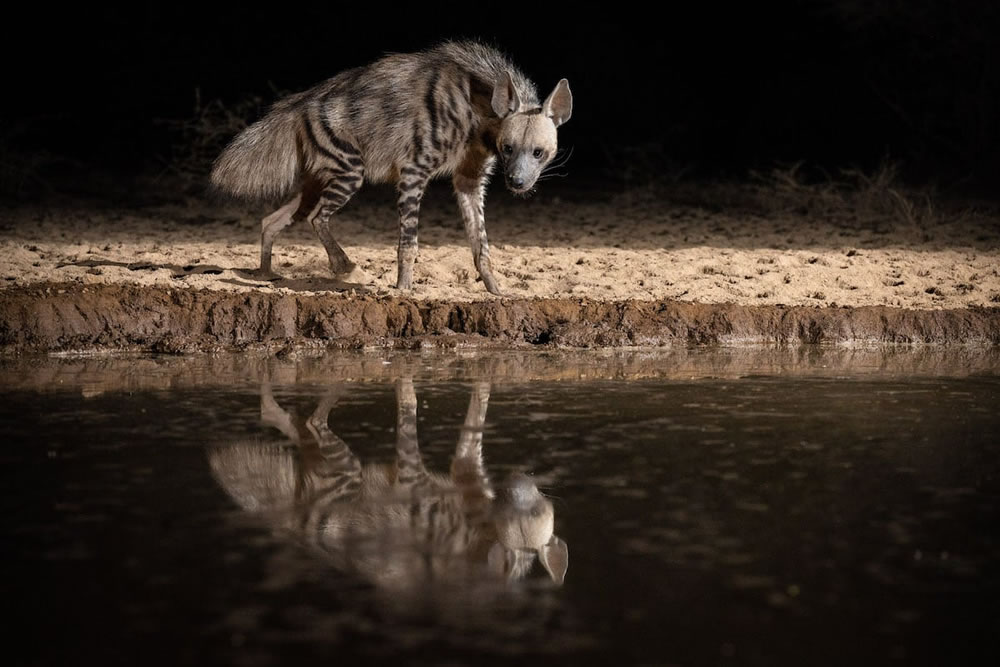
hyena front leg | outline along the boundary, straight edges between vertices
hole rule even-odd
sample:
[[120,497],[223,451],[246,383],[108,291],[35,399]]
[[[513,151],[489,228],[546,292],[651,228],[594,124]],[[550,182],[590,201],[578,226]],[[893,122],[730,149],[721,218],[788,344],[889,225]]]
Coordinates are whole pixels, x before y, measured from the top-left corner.
[[396,388],[397,410],[397,438],[396,442],[397,458],[397,474],[396,483],[399,487],[417,495],[430,484],[430,478],[422,460],[419,448],[417,434],[417,401],[412,377],[397,379]]
[[333,275],[347,274],[354,269],[355,265],[348,257],[333,235],[330,225],[332,216],[343,207],[360,188],[363,182],[363,168],[360,164],[343,162],[339,169],[324,168],[320,171],[323,179],[314,205],[309,207],[309,213],[304,212],[307,197],[303,196],[303,203],[296,215],[306,215],[326,250]]
[[412,289],[413,267],[418,252],[418,224],[420,203],[429,179],[429,174],[424,170],[415,166],[404,166],[400,171],[400,178],[397,185],[398,191],[398,209],[400,221],[400,229],[397,262],[398,274],[396,288],[401,289]]
[[451,478],[466,497],[467,501],[474,496],[484,496],[490,493],[489,484],[482,458],[482,439],[490,392],[490,385],[487,381],[476,384],[471,397],[464,424],[457,444],[454,458],[451,467]]
[[453,178],[455,191],[467,235],[472,251],[474,263],[488,292],[498,295],[502,293],[491,269],[490,252],[485,223],[484,206],[485,188],[488,181],[490,162],[483,165],[476,165],[471,169],[465,165]]

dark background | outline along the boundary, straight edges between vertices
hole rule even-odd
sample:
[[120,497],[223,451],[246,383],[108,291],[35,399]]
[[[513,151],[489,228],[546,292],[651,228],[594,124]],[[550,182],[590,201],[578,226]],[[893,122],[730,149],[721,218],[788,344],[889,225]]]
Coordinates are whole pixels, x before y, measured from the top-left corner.
[[257,94],[269,105],[276,90],[298,91],[348,67],[371,61],[386,51],[413,51],[448,37],[475,36],[504,48],[546,95],[560,77],[569,78],[576,101],[572,120],[561,132],[561,145],[574,147],[570,175],[612,182],[639,171],[652,180],[682,172],[691,178],[744,178],[748,169],[802,161],[815,173],[847,166],[871,168],[886,157],[900,162],[906,180],[990,192],[1000,179],[1000,13],[995,2],[899,2],[820,0],[813,2],[665,5],[659,15],[616,2],[593,10],[549,3],[414,4],[405,9],[374,2],[347,10],[332,2],[299,5],[272,3],[261,9],[222,5],[134,2],[125,7],[38,7],[7,23],[12,37],[4,44],[7,99],[0,112],[0,149],[6,157],[43,154],[70,158],[60,172],[64,180],[83,179],[94,172],[151,173],[167,167],[183,137],[163,120],[191,118],[197,89],[202,103],[217,99],[230,106]]

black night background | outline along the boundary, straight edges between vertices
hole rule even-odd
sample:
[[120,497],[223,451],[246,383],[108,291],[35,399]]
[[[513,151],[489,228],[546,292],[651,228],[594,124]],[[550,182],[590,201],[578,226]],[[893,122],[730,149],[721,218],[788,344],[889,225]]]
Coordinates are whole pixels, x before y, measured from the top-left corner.
[[546,91],[562,76],[570,80],[577,106],[563,142],[574,147],[570,173],[615,182],[636,169],[657,174],[681,169],[694,178],[744,177],[748,169],[803,161],[807,169],[869,168],[886,158],[899,162],[907,179],[980,192],[996,183],[1000,137],[1000,46],[995,38],[999,11],[992,2],[862,2],[825,0],[809,2],[720,3],[670,3],[652,11],[624,5],[578,10],[569,6],[480,4],[335,6],[329,3],[303,3],[295,6],[140,3],[28,9],[28,16],[8,24],[14,39],[7,42],[2,146],[12,156],[44,149],[53,159],[36,163],[37,177],[66,185],[99,169],[125,174],[165,168],[180,137],[172,122],[192,118],[197,99],[254,115],[242,102],[256,97],[261,115],[279,91],[300,91],[346,68],[369,62],[388,51],[413,51],[452,37],[477,37],[502,48]]

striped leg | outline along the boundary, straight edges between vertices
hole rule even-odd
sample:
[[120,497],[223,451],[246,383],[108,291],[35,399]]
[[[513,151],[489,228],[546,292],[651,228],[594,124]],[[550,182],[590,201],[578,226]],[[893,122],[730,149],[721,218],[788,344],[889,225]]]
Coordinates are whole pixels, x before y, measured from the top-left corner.
[[396,385],[397,409],[397,475],[396,484],[415,493],[429,484],[430,478],[424,466],[419,449],[417,434],[417,402],[412,378],[400,378]]
[[492,294],[503,295],[491,270],[490,253],[485,223],[484,209],[485,189],[488,178],[488,171],[474,178],[459,172],[453,177],[453,184],[469,242],[472,250],[474,262],[486,288]]
[[482,451],[482,439],[490,392],[490,383],[481,381],[474,388],[461,434],[459,438],[451,468],[451,478],[469,502],[474,498],[487,496],[491,493],[488,478],[483,464]]
[[336,275],[350,273],[356,266],[350,260],[333,235],[330,224],[332,216],[345,205],[348,201],[360,188],[363,182],[363,167],[355,166],[348,171],[335,171],[331,169],[323,169],[325,179],[321,185],[312,186],[319,192],[311,197],[304,196],[302,205],[294,217],[307,217],[325,248],[327,253],[332,273]]
[[274,279],[279,277],[271,271],[272,245],[278,233],[294,221],[293,215],[300,205],[301,199],[301,193],[286,204],[269,215],[262,220],[261,239],[260,268],[254,273],[264,279]]
[[291,414],[280,407],[274,398],[270,382],[265,380],[261,385],[260,418],[263,424],[276,428],[292,442],[298,445],[302,444],[301,436],[295,425],[295,420]]
[[398,274],[396,288],[401,289],[412,289],[413,267],[416,259],[418,248],[417,232],[420,203],[429,179],[429,173],[419,167],[407,166],[401,169],[401,175],[398,185],[398,209],[400,220],[400,230],[397,260]]
[[[321,497],[331,502],[352,497],[360,490],[362,467],[359,460],[342,439],[331,431],[328,425],[329,413],[339,398],[341,389],[337,388],[327,394],[307,421],[306,426],[314,437],[318,448],[318,460],[314,463],[310,476],[311,491],[314,499]],[[305,452],[303,458],[308,458]]]
[[327,251],[331,269],[334,275],[347,273],[356,268],[334,237],[330,225],[330,219],[357,191],[362,185],[364,176],[364,162],[359,148],[338,134],[329,117],[320,107],[325,101],[317,105],[307,105],[303,125],[305,132],[304,140],[312,144],[316,154],[313,169],[313,179],[305,188],[311,192],[303,193],[303,205],[295,216],[307,217]]

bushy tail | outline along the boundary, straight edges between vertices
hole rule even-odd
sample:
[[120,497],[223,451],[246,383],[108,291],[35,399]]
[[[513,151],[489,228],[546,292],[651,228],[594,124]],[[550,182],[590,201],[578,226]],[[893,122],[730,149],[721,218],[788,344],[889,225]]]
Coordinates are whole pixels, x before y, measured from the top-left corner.
[[275,200],[285,198],[294,188],[299,178],[301,162],[297,132],[300,116],[294,106],[278,104],[263,118],[243,130],[225,149],[215,162],[211,175],[211,182],[218,189],[234,196],[251,200]]
[[250,442],[239,442],[231,445],[214,447],[208,450],[208,458],[213,476],[219,484],[238,505],[248,512],[270,512],[290,509],[294,505],[297,475],[296,461],[293,453],[283,447]]

